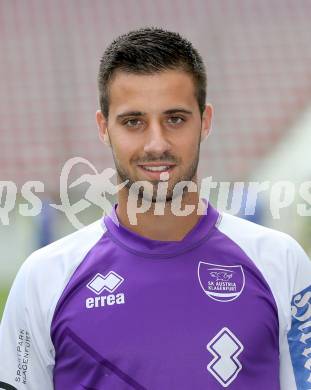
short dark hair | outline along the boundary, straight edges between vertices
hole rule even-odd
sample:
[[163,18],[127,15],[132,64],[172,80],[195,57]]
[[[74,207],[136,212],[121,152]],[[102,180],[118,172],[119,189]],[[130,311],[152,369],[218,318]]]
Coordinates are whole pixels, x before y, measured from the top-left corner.
[[195,89],[195,93],[201,115],[201,117],[205,107],[207,80],[205,66],[203,60],[197,50],[193,47],[192,43],[181,36],[180,34],[155,27],[145,27],[131,31],[116,38],[106,49],[101,59],[98,77],[99,101],[101,110],[104,116],[108,119],[109,109],[109,84],[117,70],[137,74],[151,74],[170,69],[175,70],[182,70],[190,74],[193,78]]

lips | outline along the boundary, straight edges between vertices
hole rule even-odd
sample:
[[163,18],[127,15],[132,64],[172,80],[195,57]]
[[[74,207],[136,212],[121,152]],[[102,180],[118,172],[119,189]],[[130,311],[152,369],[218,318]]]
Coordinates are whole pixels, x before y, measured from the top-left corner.
[[154,172],[161,172],[169,170],[171,167],[172,166],[161,165],[157,166],[153,166],[145,165],[146,166],[141,166],[143,169]]
[[138,166],[142,172],[152,178],[156,179],[160,179],[160,174],[164,172],[171,173],[175,166],[176,165],[174,165],[170,163],[147,163],[149,164],[139,165]]

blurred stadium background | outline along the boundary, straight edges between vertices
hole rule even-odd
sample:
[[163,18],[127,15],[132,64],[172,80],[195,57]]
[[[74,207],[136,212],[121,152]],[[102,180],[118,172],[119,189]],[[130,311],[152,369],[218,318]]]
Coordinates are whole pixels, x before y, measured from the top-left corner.
[[[0,0],[0,143],[0,181],[13,181],[17,187],[17,198],[14,209],[9,213],[9,225],[0,222],[0,316],[9,288],[19,266],[33,250],[74,230],[64,214],[50,207],[48,203],[59,203],[59,178],[62,167],[69,158],[79,156],[88,159],[99,172],[105,168],[114,166],[109,150],[99,142],[94,115],[97,105],[97,89],[96,80],[100,56],[113,38],[132,29],[144,26],[157,26],[179,32],[193,42],[205,59],[209,76],[208,98],[215,110],[212,134],[201,150],[200,177],[212,176],[215,181],[225,180],[230,182],[241,181],[289,180],[298,184],[311,179],[311,116],[310,112],[311,92],[311,2],[307,0],[191,0],[118,0],[114,1],[102,0]],[[311,217],[299,217],[295,205],[281,211],[281,219],[275,220],[268,211],[269,197],[262,196],[256,218],[257,222],[291,233],[310,254],[311,247]],[[22,217],[17,206],[26,202],[20,195],[21,185],[31,180],[44,182],[44,192],[39,194],[44,204],[42,212],[36,217]],[[103,214],[99,207],[93,205],[80,215],[85,224],[92,221]],[[76,187],[71,199],[82,199],[88,184]],[[2,185],[0,199],[2,208],[9,196]],[[78,173],[91,173],[87,167],[80,166]]]

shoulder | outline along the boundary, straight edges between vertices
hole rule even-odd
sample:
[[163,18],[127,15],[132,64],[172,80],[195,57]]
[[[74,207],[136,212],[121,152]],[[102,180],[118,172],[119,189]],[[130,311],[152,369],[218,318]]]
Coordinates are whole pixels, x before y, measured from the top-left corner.
[[294,294],[306,287],[310,285],[311,275],[311,263],[308,257],[298,242],[288,234],[256,224],[241,218],[224,213],[218,225],[218,230],[237,244],[247,255],[263,275],[267,282],[279,306],[283,308],[287,316],[290,316],[290,303]]
[[33,252],[26,260],[24,264],[33,273],[45,270],[45,273],[55,270],[57,266],[61,266],[63,270],[68,267],[72,267],[77,262],[93,247],[106,231],[106,228],[101,224],[101,220],[97,220],[97,221],[54,242]]
[[262,258],[262,260],[270,258],[274,258],[275,262],[279,260],[283,262],[288,261],[293,265],[299,260],[299,256],[303,251],[298,242],[291,236],[283,232],[262,226],[239,217],[234,216],[224,213],[218,226],[219,231],[220,231],[238,244],[245,251],[252,254],[253,256]]
[[69,281],[74,272],[84,259],[87,254],[96,244],[101,238],[106,231],[100,220],[91,224],[52,243],[35,251],[26,259],[17,275],[15,285],[19,285],[24,286],[28,306],[36,305],[44,316],[46,321],[50,322],[57,302],[63,290]]

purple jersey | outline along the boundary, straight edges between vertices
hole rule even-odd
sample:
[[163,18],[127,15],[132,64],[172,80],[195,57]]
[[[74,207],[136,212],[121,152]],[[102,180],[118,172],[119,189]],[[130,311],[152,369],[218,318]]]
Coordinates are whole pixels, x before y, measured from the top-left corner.
[[18,389],[122,390],[133,389],[164,390],[215,389],[250,390],[311,389],[310,369],[311,349],[310,324],[311,264],[298,244],[289,236],[226,214],[221,215],[210,205],[197,224],[181,241],[160,241],[143,237],[119,224],[114,207],[110,215],[32,254],[22,267],[11,291],[0,332],[0,349],[5,359],[0,368],[0,380]]

